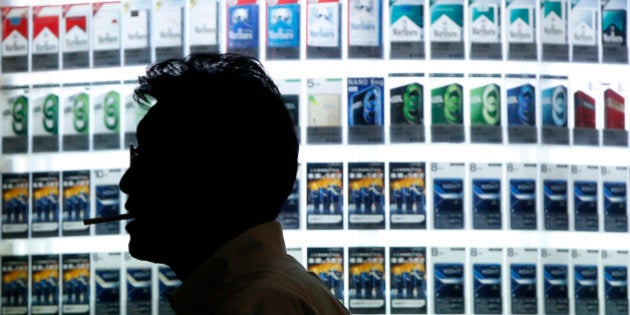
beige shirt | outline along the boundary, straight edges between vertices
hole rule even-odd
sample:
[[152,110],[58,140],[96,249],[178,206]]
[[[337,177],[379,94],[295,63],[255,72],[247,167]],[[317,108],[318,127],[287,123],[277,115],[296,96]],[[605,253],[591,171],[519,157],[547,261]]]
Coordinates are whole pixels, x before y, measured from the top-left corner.
[[222,247],[185,281],[168,299],[177,315],[222,314],[239,315],[243,314],[254,315],[315,314],[326,315],[351,314],[336,297],[332,295],[329,288],[315,275],[309,272],[296,260],[286,252],[281,223],[274,221],[257,226],[245,232]]

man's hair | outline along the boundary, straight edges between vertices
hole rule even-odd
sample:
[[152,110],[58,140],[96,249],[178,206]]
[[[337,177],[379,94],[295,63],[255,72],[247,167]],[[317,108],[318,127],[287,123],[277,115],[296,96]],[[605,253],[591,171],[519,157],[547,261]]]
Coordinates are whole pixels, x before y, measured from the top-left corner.
[[[146,75],[139,78],[140,85],[135,89],[135,97],[142,105],[152,101],[148,96],[158,99],[163,99],[175,96],[177,89],[190,90],[197,88],[203,89],[205,84],[214,84],[218,86],[228,86],[232,83],[243,85],[257,90],[258,96],[268,98],[270,102],[272,98],[280,97],[280,93],[276,85],[266,72],[258,59],[245,55],[229,53],[222,54],[214,53],[199,53],[189,55],[181,59],[171,59],[151,65],[146,71]],[[202,95],[209,90],[201,90]],[[205,88],[214,88],[209,86]]]
[[[200,185],[197,194],[210,189],[220,188],[224,200],[219,204],[236,209],[225,209],[227,214],[245,209],[245,213],[233,214],[252,223],[259,223],[275,219],[287,197],[291,193],[297,172],[299,146],[291,118],[285,106],[278,88],[259,60],[250,56],[238,54],[198,53],[179,59],[171,59],[148,66],[145,76],[141,76],[134,96],[139,103],[145,104],[153,102],[165,113],[164,131],[158,132],[160,138],[152,140],[176,153],[174,163],[169,166],[189,173],[182,176],[199,177],[194,185]],[[194,196],[201,199],[207,196]]]

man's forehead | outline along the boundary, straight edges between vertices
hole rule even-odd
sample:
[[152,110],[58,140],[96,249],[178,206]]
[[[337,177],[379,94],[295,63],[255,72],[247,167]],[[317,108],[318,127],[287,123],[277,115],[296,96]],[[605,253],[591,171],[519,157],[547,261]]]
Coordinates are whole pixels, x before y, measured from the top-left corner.
[[155,105],[149,109],[139,122],[136,131],[136,135],[139,145],[149,144],[148,142],[160,142],[159,138],[164,137],[164,133],[174,122],[174,120],[169,120],[167,116],[163,112],[162,108]]
[[151,129],[153,128],[153,121],[154,119],[152,118],[151,111],[148,111],[140,120],[137,126],[136,131],[136,136],[139,142],[140,141],[147,136],[146,135],[151,133]]

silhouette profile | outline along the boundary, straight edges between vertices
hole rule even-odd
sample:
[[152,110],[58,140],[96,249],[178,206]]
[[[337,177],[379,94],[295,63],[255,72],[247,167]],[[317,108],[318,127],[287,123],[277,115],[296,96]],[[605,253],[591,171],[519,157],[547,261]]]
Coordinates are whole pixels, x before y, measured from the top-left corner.
[[276,219],[293,186],[297,173],[299,145],[290,116],[285,107],[278,88],[257,59],[245,55],[200,53],[152,64],[140,78],[134,97],[149,109],[137,126],[137,148],[131,147],[131,164],[120,181],[120,188],[128,196],[125,206],[132,218],[125,227],[129,235],[129,254],[137,259],[168,265],[183,282],[168,299],[177,314],[350,314],[323,283],[286,252],[281,224]]

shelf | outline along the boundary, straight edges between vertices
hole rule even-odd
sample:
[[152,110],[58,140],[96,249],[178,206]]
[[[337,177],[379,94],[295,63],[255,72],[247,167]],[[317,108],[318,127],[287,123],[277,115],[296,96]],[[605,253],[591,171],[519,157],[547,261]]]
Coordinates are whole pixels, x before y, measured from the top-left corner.
[[623,147],[599,147],[577,146],[521,145],[499,144],[495,145],[460,143],[444,143],[430,144],[413,144],[363,145],[344,145],[344,150],[340,150],[340,145],[303,145],[301,149],[300,160],[311,162],[356,162],[379,161],[395,161],[399,162],[420,161],[431,162],[435,161],[446,162],[490,162],[553,163],[560,164],[616,166],[627,165],[630,160],[630,149]]
[[[311,230],[285,230],[285,239],[287,248],[325,247],[355,247],[368,246],[391,247],[420,246],[432,247],[501,248],[538,248],[620,250],[628,250],[627,233],[579,232],[535,231],[483,230]],[[56,254],[91,252],[127,252],[128,235],[111,235],[109,236],[81,236],[31,239],[1,240],[0,245],[0,256],[13,255]]]
[[[576,63],[567,62],[561,63],[533,61],[529,62],[515,61],[451,60],[407,59],[401,60],[379,59],[354,59],[314,60],[302,59],[300,60],[263,60],[263,64],[269,73],[274,79],[288,78],[338,78],[372,76],[381,76],[386,77],[390,74],[408,73],[427,75],[434,73],[454,73],[466,75],[473,74],[518,74],[559,75],[571,78],[583,78],[594,84],[621,83],[620,89],[628,89],[625,75],[630,68],[629,64]],[[108,81],[130,81],[137,82],[137,77],[144,74],[147,66],[123,66],[117,67],[78,69],[47,71],[38,71],[15,74],[0,74],[0,84],[5,85],[18,85],[55,84]],[[369,61],[369,67],[365,66]]]
[[[508,163],[506,162],[612,166],[626,166],[630,160],[630,149],[623,147],[540,145],[484,144],[458,143],[414,143],[412,144],[351,145],[317,145],[301,144],[299,160],[301,163],[314,162],[402,162],[417,161],[432,162],[436,161],[447,162]],[[126,168],[129,162],[129,153],[125,150],[108,150],[106,151],[45,153],[5,155],[0,158],[0,168],[4,172],[18,173],[39,171],[93,169]]]

